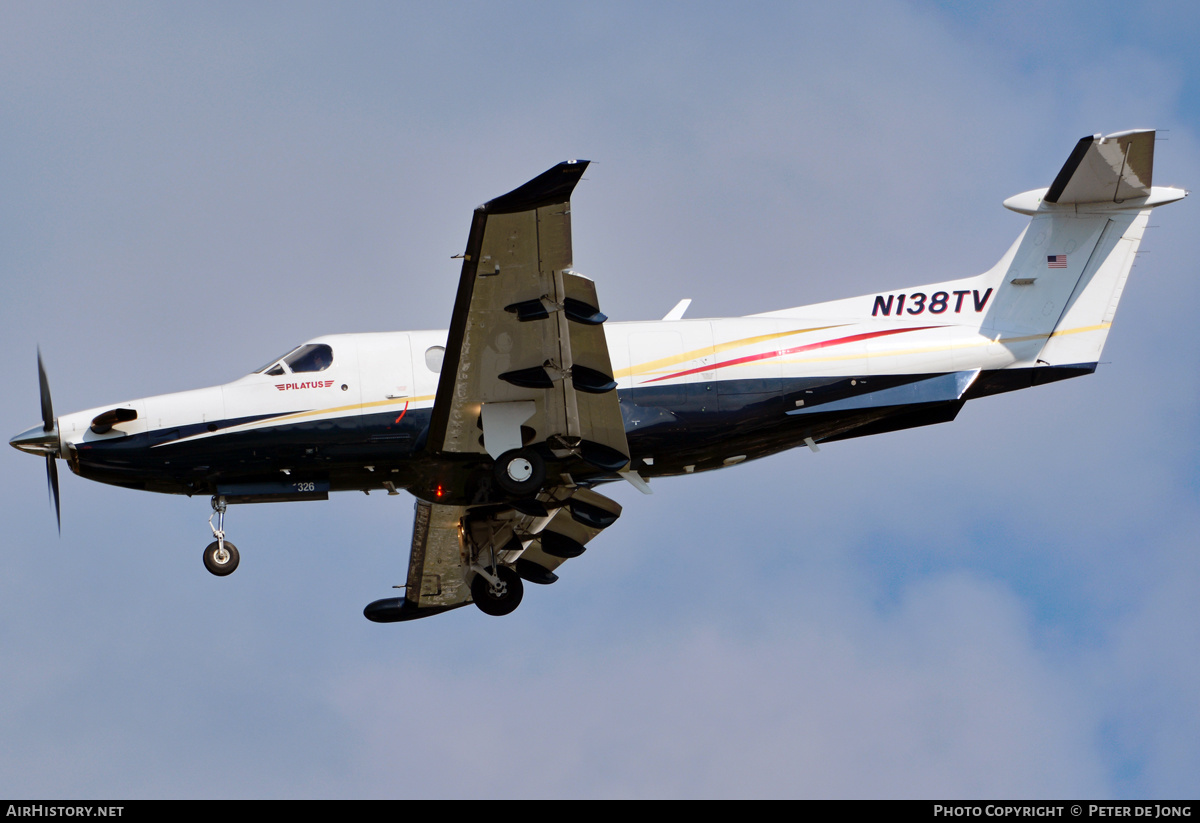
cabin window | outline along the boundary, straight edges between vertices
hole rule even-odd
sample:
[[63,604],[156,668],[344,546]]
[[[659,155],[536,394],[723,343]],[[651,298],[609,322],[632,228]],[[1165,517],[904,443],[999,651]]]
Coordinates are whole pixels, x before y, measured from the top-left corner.
[[425,361],[428,369],[434,373],[440,373],[444,361],[445,348],[440,346],[434,346],[427,349],[425,353]]

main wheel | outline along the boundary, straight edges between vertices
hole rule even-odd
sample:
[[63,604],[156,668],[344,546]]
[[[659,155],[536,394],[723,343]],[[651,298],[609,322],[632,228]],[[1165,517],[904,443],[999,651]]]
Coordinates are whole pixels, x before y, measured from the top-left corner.
[[515,497],[528,497],[537,493],[541,488],[545,480],[545,465],[541,455],[531,449],[516,449],[503,453],[495,464],[493,472],[496,483],[503,491]]
[[203,555],[203,561],[207,570],[215,576],[226,576],[236,570],[240,560],[240,556],[236,547],[229,541],[224,541],[224,548],[222,552],[219,542],[214,541],[205,548]]
[[516,571],[509,566],[501,566],[495,575],[500,581],[500,586],[494,586],[484,575],[476,575],[471,584],[472,595],[475,603],[480,610],[491,616],[501,616],[509,614],[517,608],[523,596],[523,583]]

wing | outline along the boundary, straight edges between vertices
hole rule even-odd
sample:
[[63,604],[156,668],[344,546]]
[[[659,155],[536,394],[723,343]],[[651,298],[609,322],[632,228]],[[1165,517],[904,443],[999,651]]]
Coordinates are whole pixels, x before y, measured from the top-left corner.
[[596,473],[579,461],[609,475],[628,463],[626,441],[612,371],[594,284],[572,271],[570,193],[588,165],[587,161],[564,162],[515,190],[476,209],[468,241],[427,446],[443,454],[488,456],[495,460],[508,451],[535,444],[554,452],[554,462],[576,457],[570,469],[585,475]]
[[480,575],[501,568],[511,569],[518,579],[509,585],[498,611],[488,613],[507,614],[520,603],[523,580],[546,585],[558,580],[554,570],[568,559],[582,555],[588,542],[621,515],[620,505],[588,488],[557,486],[543,492],[524,505],[526,512],[505,506],[472,507],[436,504],[417,500],[412,545],[404,597],[376,600],[363,610],[366,617],[376,622],[400,622],[431,616],[466,605],[477,598],[491,600],[486,583],[479,585]]
[[594,283],[572,271],[570,194],[589,163],[574,160],[560,164],[522,186],[475,209],[426,446],[433,469],[418,502],[405,596],[371,604],[366,616],[379,621],[405,620],[437,613],[475,601],[488,613],[506,613],[520,598],[521,580],[550,584],[560,563],[583,552],[588,541],[620,516],[620,506],[587,487],[628,467],[628,448]]

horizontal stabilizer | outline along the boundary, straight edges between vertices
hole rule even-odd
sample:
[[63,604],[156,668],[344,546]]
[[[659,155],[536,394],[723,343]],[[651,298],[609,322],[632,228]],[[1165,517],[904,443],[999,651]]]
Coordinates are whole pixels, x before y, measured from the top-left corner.
[[1081,139],[1044,197],[1046,202],[1060,204],[1077,204],[1107,202],[1121,202],[1129,199],[1149,196],[1151,192],[1155,130],[1130,130],[1105,136],[1095,135]]

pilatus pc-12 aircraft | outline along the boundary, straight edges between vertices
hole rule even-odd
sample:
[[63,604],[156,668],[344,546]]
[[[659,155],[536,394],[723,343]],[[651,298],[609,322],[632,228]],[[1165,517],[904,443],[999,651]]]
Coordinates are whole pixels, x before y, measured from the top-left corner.
[[139,490],[211,496],[213,542],[204,550],[204,564],[215,576],[234,572],[240,555],[223,530],[227,504],[326,499],[331,491],[407,490],[418,499],[404,596],[373,601],[364,614],[377,622],[409,621],[473,603],[490,616],[508,614],[521,602],[524,582],[552,584],[559,566],[617,520],[622,508],[596,489],[622,478],[647,493],[649,478],[714,470],[801,446],[951,421],[967,400],[1094,372],[1152,208],[1184,198],[1181,189],[1151,186],[1155,131],[1137,130],[1082,138],[1050,187],[1013,196],[1004,205],[1033,219],[994,268],[973,277],[738,318],[684,319],[685,300],[659,322],[606,323],[593,282],[573,271],[570,197],[588,162],[568,161],[474,210],[449,330],[318,337],[226,385],[129,401],[56,417],[39,354],[42,423],[10,440],[17,449],[44,456],[56,514],[60,505],[56,457],[82,477]]

